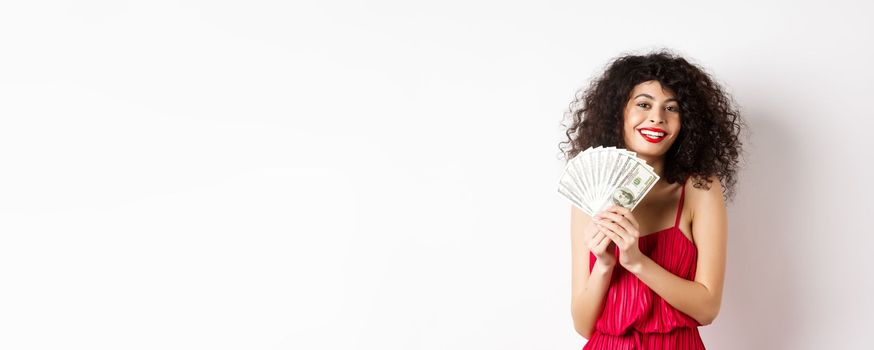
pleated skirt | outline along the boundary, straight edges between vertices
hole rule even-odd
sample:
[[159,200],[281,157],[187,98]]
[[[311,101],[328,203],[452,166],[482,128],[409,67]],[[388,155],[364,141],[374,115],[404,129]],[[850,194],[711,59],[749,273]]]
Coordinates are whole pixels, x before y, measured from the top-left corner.
[[643,333],[633,329],[622,335],[615,335],[607,334],[595,331],[582,350],[704,350],[705,348],[697,328],[685,327],[674,328],[670,333]]

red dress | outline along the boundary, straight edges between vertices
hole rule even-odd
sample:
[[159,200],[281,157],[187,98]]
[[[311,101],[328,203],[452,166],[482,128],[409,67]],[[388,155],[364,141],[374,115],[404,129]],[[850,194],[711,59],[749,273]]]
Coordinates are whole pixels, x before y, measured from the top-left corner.
[[[671,306],[632,273],[618,264],[614,268],[606,296],[604,308],[596,323],[593,334],[582,349],[705,349],[697,328],[700,324],[696,320]],[[641,252],[672,273],[687,280],[694,280],[697,260],[697,248],[683,233],[678,227],[683,205],[685,187],[684,183],[679,202],[674,226],[653,233],[639,238],[638,243]],[[597,259],[590,251],[590,273]],[[618,259],[619,250],[617,246],[614,251]]]

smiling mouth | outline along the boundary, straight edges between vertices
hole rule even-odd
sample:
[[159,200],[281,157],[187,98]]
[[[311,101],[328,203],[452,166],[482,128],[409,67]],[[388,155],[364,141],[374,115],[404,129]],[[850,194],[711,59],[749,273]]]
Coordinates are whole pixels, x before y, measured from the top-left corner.
[[664,132],[657,131],[645,129],[641,129],[637,132],[647,141],[653,143],[657,143],[661,141],[668,135]]

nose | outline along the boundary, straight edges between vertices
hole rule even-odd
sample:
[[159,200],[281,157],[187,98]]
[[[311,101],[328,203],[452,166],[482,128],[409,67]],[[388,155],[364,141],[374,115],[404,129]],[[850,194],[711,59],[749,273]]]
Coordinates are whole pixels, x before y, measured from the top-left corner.
[[665,122],[661,109],[650,114],[649,119],[652,122],[658,124],[663,123]]

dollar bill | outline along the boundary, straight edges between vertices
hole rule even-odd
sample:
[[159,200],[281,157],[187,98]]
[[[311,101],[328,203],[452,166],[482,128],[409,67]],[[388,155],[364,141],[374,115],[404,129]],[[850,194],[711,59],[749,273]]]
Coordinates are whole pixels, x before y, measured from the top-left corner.
[[621,148],[597,146],[589,148],[581,152],[566,164],[562,175],[559,180],[558,192],[569,200],[574,205],[591,216],[605,209],[608,205],[615,204],[633,210],[659,179],[653,168],[641,159],[636,157],[636,153]]
[[[630,170],[625,177],[614,190],[609,200],[606,205],[618,205],[633,210],[637,205],[655,184],[659,177],[644,163],[635,159]],[[601,210],[605,209],[602,206]]]

